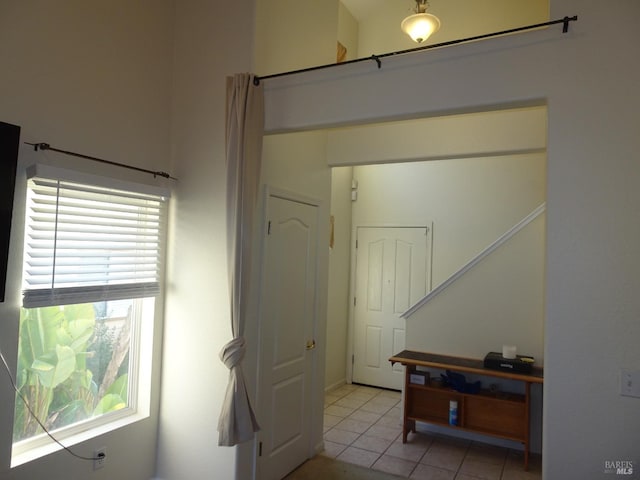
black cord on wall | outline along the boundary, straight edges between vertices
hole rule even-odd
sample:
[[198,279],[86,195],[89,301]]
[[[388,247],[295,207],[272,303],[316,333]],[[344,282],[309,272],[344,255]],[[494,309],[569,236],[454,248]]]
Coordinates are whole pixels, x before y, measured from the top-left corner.
[[17,386],[7,362],[1,350],[0,351],[0,359],[1,359],[11,384],[17,395],[25,405],[31,415],[47,435],[56,443],[71,455],[82,460],[91,461],[102,460],[106,454],[102,453],[94,457],[88,457],[77,454],[71,450],[52,435],[44,425],[42,421],[35,415],[27,400],[19,390]]

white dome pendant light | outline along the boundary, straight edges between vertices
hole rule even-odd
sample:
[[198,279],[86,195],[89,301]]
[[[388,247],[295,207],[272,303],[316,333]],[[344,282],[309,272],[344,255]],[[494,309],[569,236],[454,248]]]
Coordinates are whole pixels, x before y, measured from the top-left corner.
[[440,20],[434,15],[426,13],[428,6],[428,0],[416,0],[415,14],[406,17],[401,23],[401,29],[417,43],[421,43],[428,39],[430,35],[438,31],[440,27]]

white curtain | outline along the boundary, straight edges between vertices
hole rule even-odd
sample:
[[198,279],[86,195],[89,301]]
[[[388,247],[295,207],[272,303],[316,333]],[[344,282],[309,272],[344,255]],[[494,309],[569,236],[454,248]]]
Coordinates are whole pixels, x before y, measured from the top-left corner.
[[259,185],[264,117],[263,90],[262,85],[254,85],[252,74],[237,74],[227,79],[226,138],[227,179],[227,243],[231,313],[232,340],[227,343],[220,352],[220,358],[230,370],[230,377],[218,425],[220,446],[231,446],[250,440],[259,427],[248,396],[241,364],[245,352],[244,327],[246,320],[251,269],[252,232]]

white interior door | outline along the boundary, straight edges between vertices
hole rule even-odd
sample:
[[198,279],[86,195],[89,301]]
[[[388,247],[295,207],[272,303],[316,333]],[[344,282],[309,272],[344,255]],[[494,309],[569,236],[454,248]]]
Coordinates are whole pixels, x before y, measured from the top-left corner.
[[267,199],[267,229],[265,240],[260,313],[260,338],[258,401],[260,425],[257,470],[260,480],[278,480],[312,456],[311,439],[311,396],[313,376],[314,332],[316,321],[316,266],[318,206],[272,194]]
[[387,358],[405,349],[405,320],[399,316],[427,293],[430,286],[430,228],[426,227],[361,227],[357,229],[354,321],[353,382],[400,390],[404,381],[403,366],[392,367]]

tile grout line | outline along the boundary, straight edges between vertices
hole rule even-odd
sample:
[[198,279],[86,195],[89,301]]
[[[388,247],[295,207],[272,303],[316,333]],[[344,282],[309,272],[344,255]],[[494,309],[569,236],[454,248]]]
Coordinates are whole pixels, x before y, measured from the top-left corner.
[[[341,453],[336,456],[336,458],[343,453],[350,447],[359,448],[352,445],[357,442],[361,437],[365,436],[365,434],[372,427],[392,409],[396,406],[399,401],[398,401],[382,412],[371,412],[363,411],[366,413],[374,413],[380,417],[363,432],[351,432],[359,435],[345,447]],[[360,411],[363,406],[377,397],[381,395],[382,392],[378,392],[372,396],[360,406],[354,409],[350,414],[343,418],[343,420],[352,416],[355,412]],[[368,468],[372,468],[375,463],[380,460],[389,447],[387,447],[382,453],[364,449],[359,449],[361,450],[368,451],[378,455]],[[355,388],[351,389],[351,391],[340,396],[333,402],[329,405],[334,405],[339,401],[354,392],[358,390],[359,386]],[[336,427],[334,424],[325,434]]]
[[[372,427],[379,424],[380,420],[386,416],[390,411],[397,407],[401,400],[402,399],[397,399],[394,403],[389,405],[388,408],[380,412],[369,412],[365,410],[361,410],[363,406],[377,398],[382,396],[382,390],[374,395],[357,408],[345,418],[351,418],[356,412],[361,411],[374,414],[379,416],[377,420],[376,420],[350,444],[345,447],[345,451],[348,447],[359,448],[353,446],[358,440],[364,436],[376,438],[381,438],[376,436],[366,434]],[[377,456],[369,468],[376,470],[372,467],[384,457],[393,444],[398,440],[402,434],[402,432],[392,439],[382,452],[378,452],[365,449],[361,449],[377,454]],[[387,456],[400,459],[414,464],[412,470],[406,478],[409,478],[410,476],[417,467],[420,462],[415,462],[402,458],[391,455],[387,455]],[[341,399],[347,397],[350,393],[346,393],[339,397],[333,404],[337,403]],[[355,388],[351,393],[357,390]]]
[[466,448],[465,453],[462,458],[462,460],[455,473],[454,478],[458,476],[461,472],[462,471],[460,471],[465,461],[470,449],[471,443],[469,443]]

